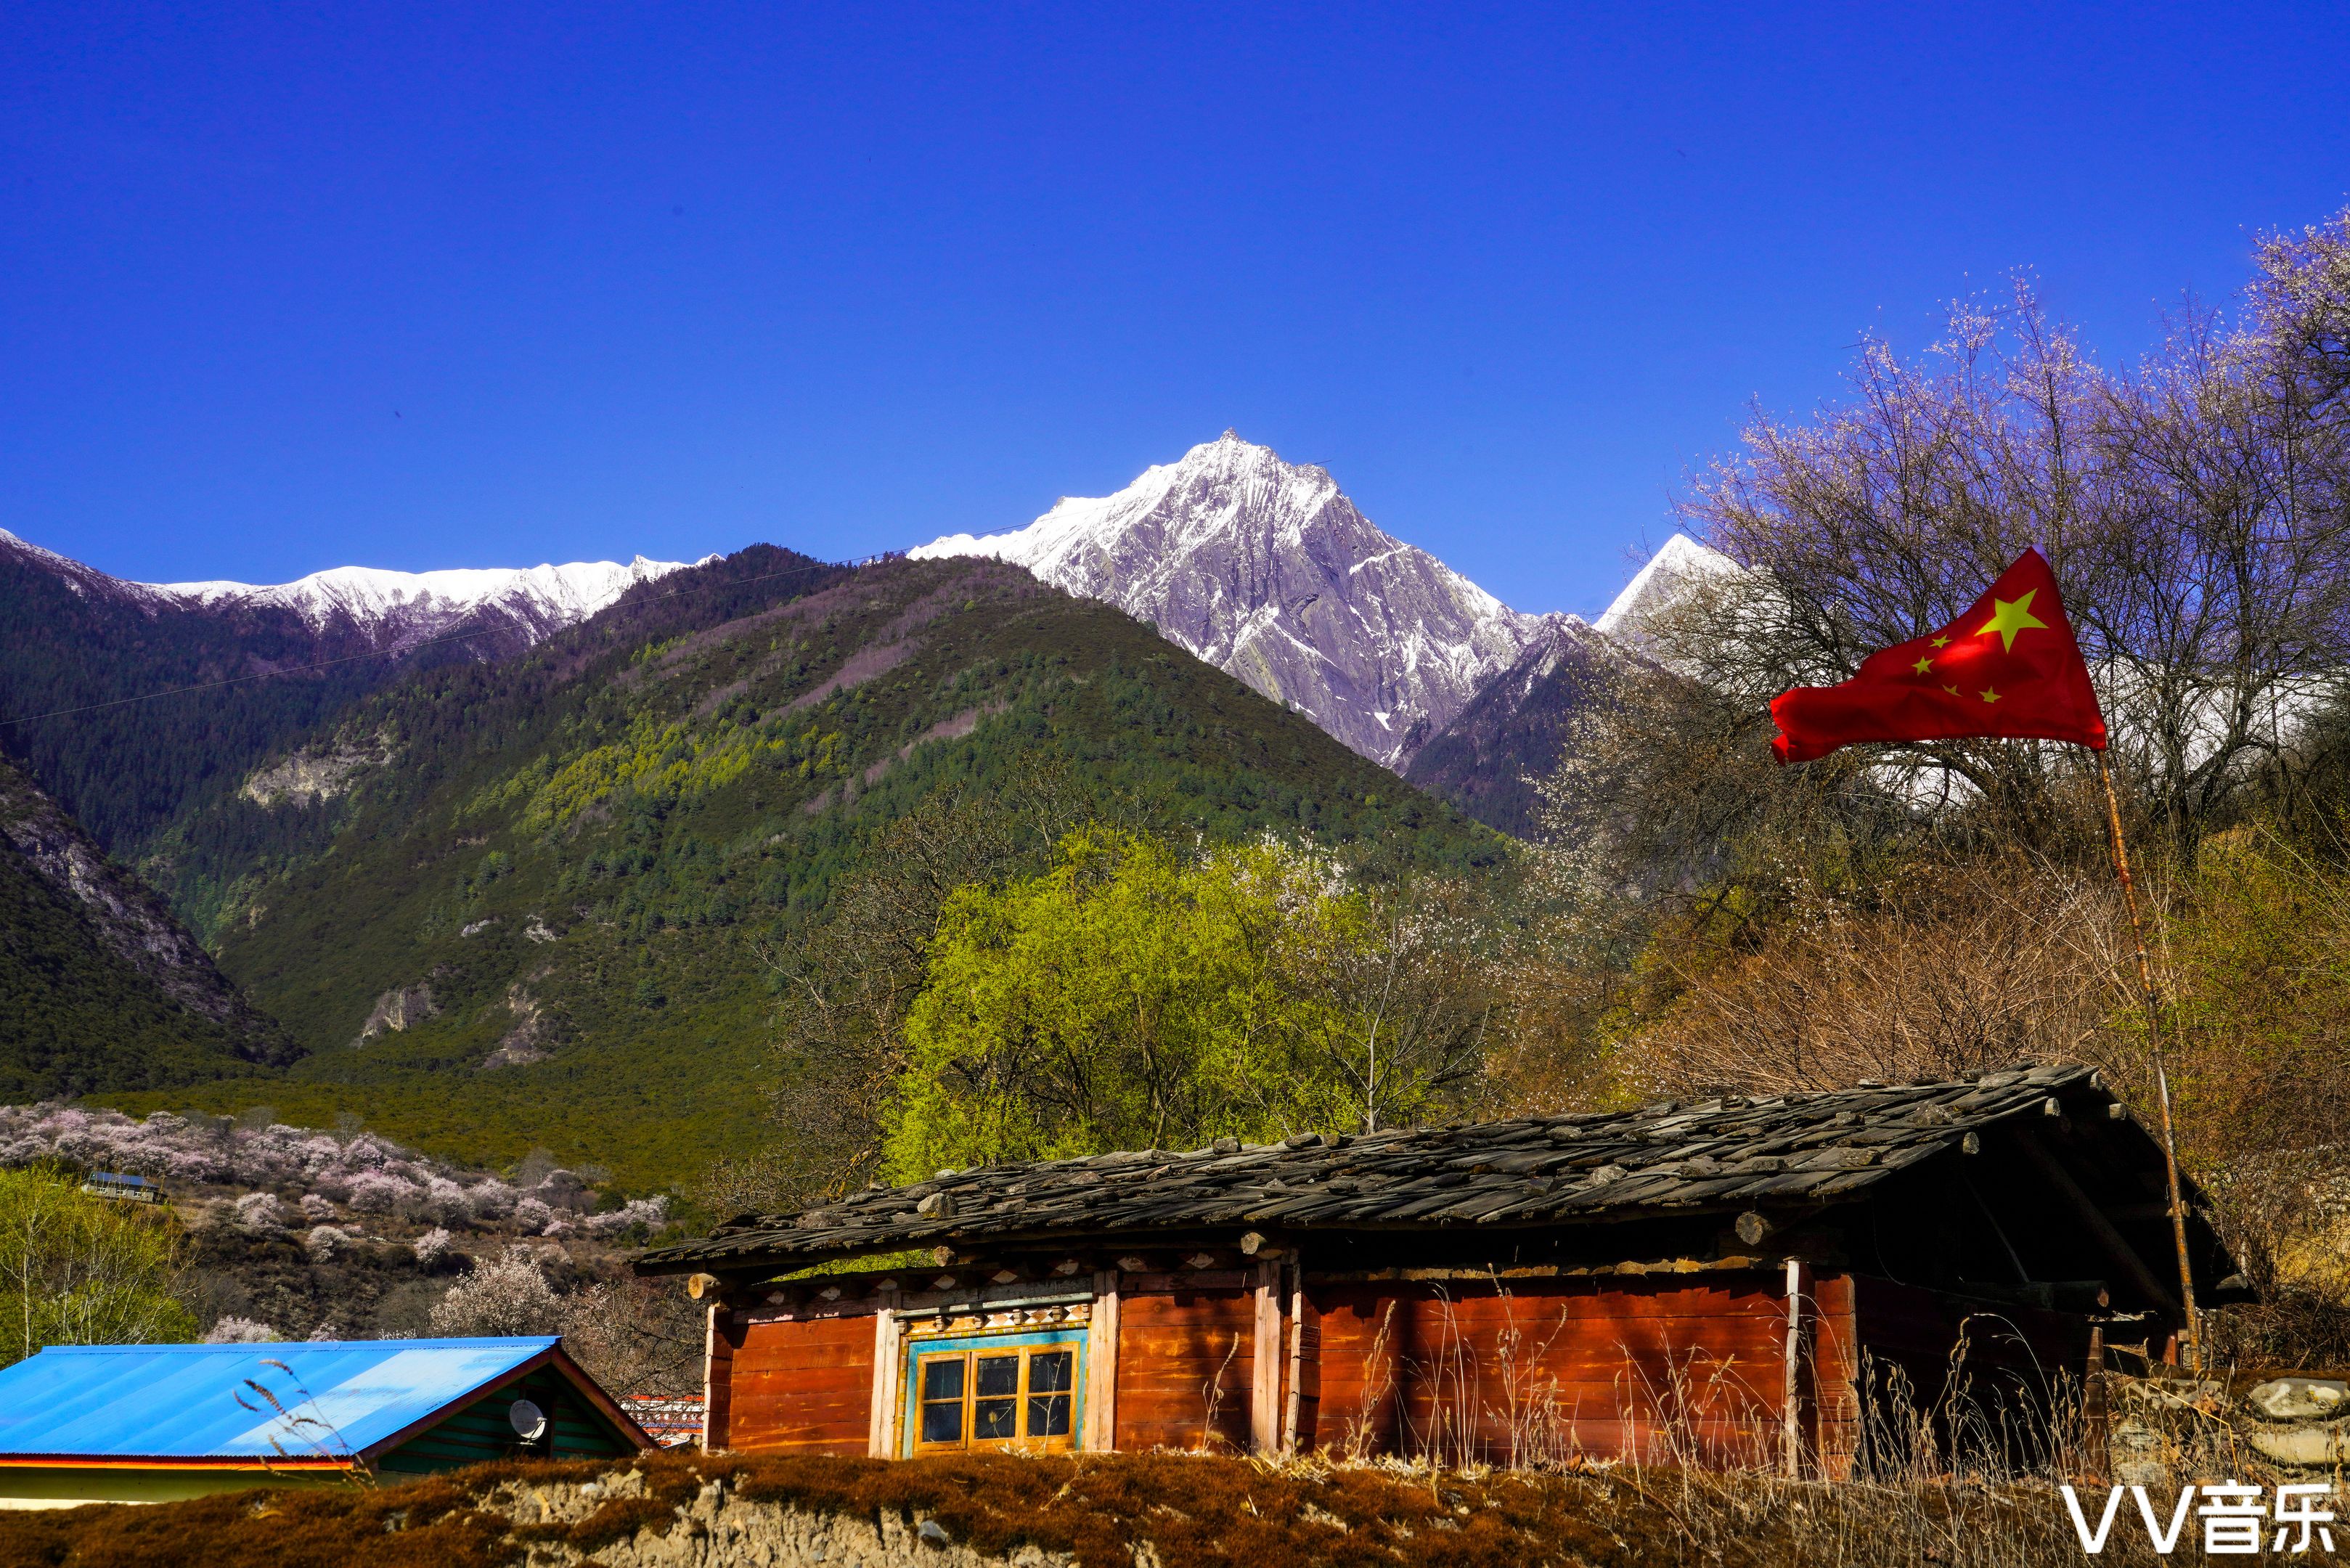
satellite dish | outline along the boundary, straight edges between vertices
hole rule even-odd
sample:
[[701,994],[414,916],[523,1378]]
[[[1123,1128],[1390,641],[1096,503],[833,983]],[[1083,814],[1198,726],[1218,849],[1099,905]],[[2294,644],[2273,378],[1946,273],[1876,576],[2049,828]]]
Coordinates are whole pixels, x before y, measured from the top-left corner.
[[514,1430],[524,1442],[533,1442],[544,1436],[548,1427],[546,1414],[533,1402],[527,1399],[516,1399],[509,1408],[509,1421]]

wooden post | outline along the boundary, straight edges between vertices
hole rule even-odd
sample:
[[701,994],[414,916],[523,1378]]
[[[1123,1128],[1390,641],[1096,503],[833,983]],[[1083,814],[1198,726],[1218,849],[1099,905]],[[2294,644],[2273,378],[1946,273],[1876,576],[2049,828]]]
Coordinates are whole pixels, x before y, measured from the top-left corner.
[[2094,753],[2107,808],[2111,852],[2131,924],[2137,968],[2143,993],[2160,1113],[2169,1206],[2177,1257],[2190,1370],[2199,1374],[2203,1370],[2199,1322],[2174,1136],[2172,1113],[2159,1027],[2159,1002],[2128,864],[2115,787],[2104,749]]
[[723,1324],[723,1316],[728,1310],[723,1297],[711,1300],[706,1311],[704,1399],[705,1408],[702,1444],[704,1452],[716,1452],[728,1447],[733,1346]]
[[1266,1456],[1278,1450],[1281,1432],[1280,1396],[1284,1361],[1282,1326],[1281,1260],[1260,1259],[1255,1268],[1251,1402],[1251,1451]]
[[903,1327],[898,1312],[899,1292],[893,1284],[881,1292],[875,1314],[875,1354],[868,1428],[868,1455],[878,1459],[896,1458],[898,1451],[898,1415],[903,1394]]
[[1097,1271],[1094,1275],[1094,1299],[1087,1328],[1085,1404],[1079,1447],[1087,1451],[1108,1451],[1116,1447],[1116,1393],[1118,1376],[1120,1293],[1120,1274],[1116,1268]]
[[1283,1454],[1293,1455],[1298,1450],[1304,1366],[1304,1303],[1302,1255],[1293,1254],[1289,1266],[1290,1276],[1287,1382],[1280,1445]]
[[1783,1377],[1783,1471],[1788,1479],[1801,1479],[1804,1469],[1804,1456],[1802,1368],[1807,1298],[1813,1293],[1810,1266],[1800,1259],[1790,1258],[1785,1261],[1785,1297],[1786,1306]]

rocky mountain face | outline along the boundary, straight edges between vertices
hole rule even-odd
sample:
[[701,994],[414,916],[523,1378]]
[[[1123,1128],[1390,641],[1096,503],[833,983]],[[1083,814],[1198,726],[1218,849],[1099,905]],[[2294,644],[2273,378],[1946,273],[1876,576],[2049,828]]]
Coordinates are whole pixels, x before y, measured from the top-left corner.
[[1426,552],[1399,541],[1370,523],[1321,467],[1294,464],[1229,431],[1107,498],[1066,498],[1025,528],[1001,535],[945,536],[910,552],[918,559],[983,555],[1016,564],[1066,591],[1108,602],[1149,623],[1172,642],[1309,718],[1357,753],[1398,770],[1487,682],[1512,666],[1541,635],[1543,618],[1515,612]]
[[0,1095],[16,1098],[150,1086],[282,1064],[297,1054],[282,1029],[255,1011],[155,893],[105,856],[71,818],[15,768],[0,762]]
[[1550,616],[1520,658],[1484,684],[1449,722],[1416,753],[1404,771],[1407,780],[1450,801],[1473,818],[1514,836],[1530,837],[1538,830],[1538,779],[1556,770],[1578,721],[1604,693],[1610,672],[1627,661],[1651,656],[1657,620],[1693,587],[1737,569],[1728,557],[1677,533],[1650,558],[1593,624],[1571,616]]
[[1742,570],[1730,557],[1677,532],[1651,556],[1593,624],[1594,628],[1617,643],[1637,651],[1648,651],[1651,626],[1687,594],[1707,583],[1736,575]]
[[1622,649],[1579,618],[1549,617],[1534,643],[1511,665],[1481,688],[1451,722],[1419,750],[1405,771],[1407,781],[1451,801],[1471,817],[1514,836],[1531,839],[1538,831],[1540,802],[1536,781],[1556,769],[1575,722],[1603,689],[1609,673],[1626,656]]

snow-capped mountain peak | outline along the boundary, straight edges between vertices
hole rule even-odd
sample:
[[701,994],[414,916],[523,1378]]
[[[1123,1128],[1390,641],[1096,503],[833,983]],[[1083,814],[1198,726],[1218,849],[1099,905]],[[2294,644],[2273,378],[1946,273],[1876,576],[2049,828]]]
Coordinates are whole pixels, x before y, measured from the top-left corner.
[[1739,573],[1742,569],[1730,556],[1677,532],[1644,564],[1593,625],[1596,631],[1621,639],[1637,639],[1642,622],[1657,615],[1694,584]]
[[950,535],[910,552],[918,558],[985,555],[1019,565],[1063,589],[1112,603],[1155,625],[1165,637],[1275,700],[1295,706],[1355,751],[1399,769],[1420,742],[1452,716],[1485,680],[1510,665],[1535,634],[1541,618],[1517,613],[1430,555],[1379,530],[1355,507],[1324,468],[1284,462],[1274,452],[1228,431],[1170,464],[1155,465],[1110,497],[1066,498],[1024,528],[993,535]]
[[702,563],[654,561],[639,556],[629,563],[583,562],[521,568],[466,568],[411,572],[359,566],[334,567],[276,586],[221,580],[157,584],[123,580],[0,530],[0,556],[42,571],[83,597],[130,602],[151,615],[180,610],[238,614],[248,611],[292,613],[314,632],[388,652],[403,652],[459,628],[484,635],[473,648],[481,656],[499,658],[597,614],[634,587]]
[[358,566],[331,567],[278,586],[227,581],[125,586],[182,605],[213,608],[257,607],[290,610],[319,632],[340,625],[359,632],[381,650],[405,651],[468,623],[489,633],[504,652],[527,646],[598,612],[639,583],[652,581],[696,563],[652,561],[640,556],[625,565],[609,561],[545,565],[525,568],[460,568],[411,572]]
[[343,615],[364,628],[400,623],[449,622],[480,610],[493,609],[525,622],[539,635],[588,618],[618,599],[628,588],[685,568],[690,563],[651,561],[640,555],[626,565],[608,561],[543,565],[527,568],[460,568],[410,572],[359,566],[333,567],[280,585],[253,585],[231,581],[136,585],[181,601],[213,606],[233,602],[290,607],[317,628]]

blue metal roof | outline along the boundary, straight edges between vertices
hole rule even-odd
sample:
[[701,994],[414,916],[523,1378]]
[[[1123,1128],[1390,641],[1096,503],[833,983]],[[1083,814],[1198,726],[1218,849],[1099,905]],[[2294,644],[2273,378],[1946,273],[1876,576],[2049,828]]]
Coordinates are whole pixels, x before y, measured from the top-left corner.
[[[0,1372],[0,1458],[31,1455],[140,1459],[339,1459],[358,1455],[515,1370],[560,1342],[550,1336],[338,1342],[51,1346]],[[280,1414],[247,1386],[248,1379],[264,1385],[285,1408]]]

